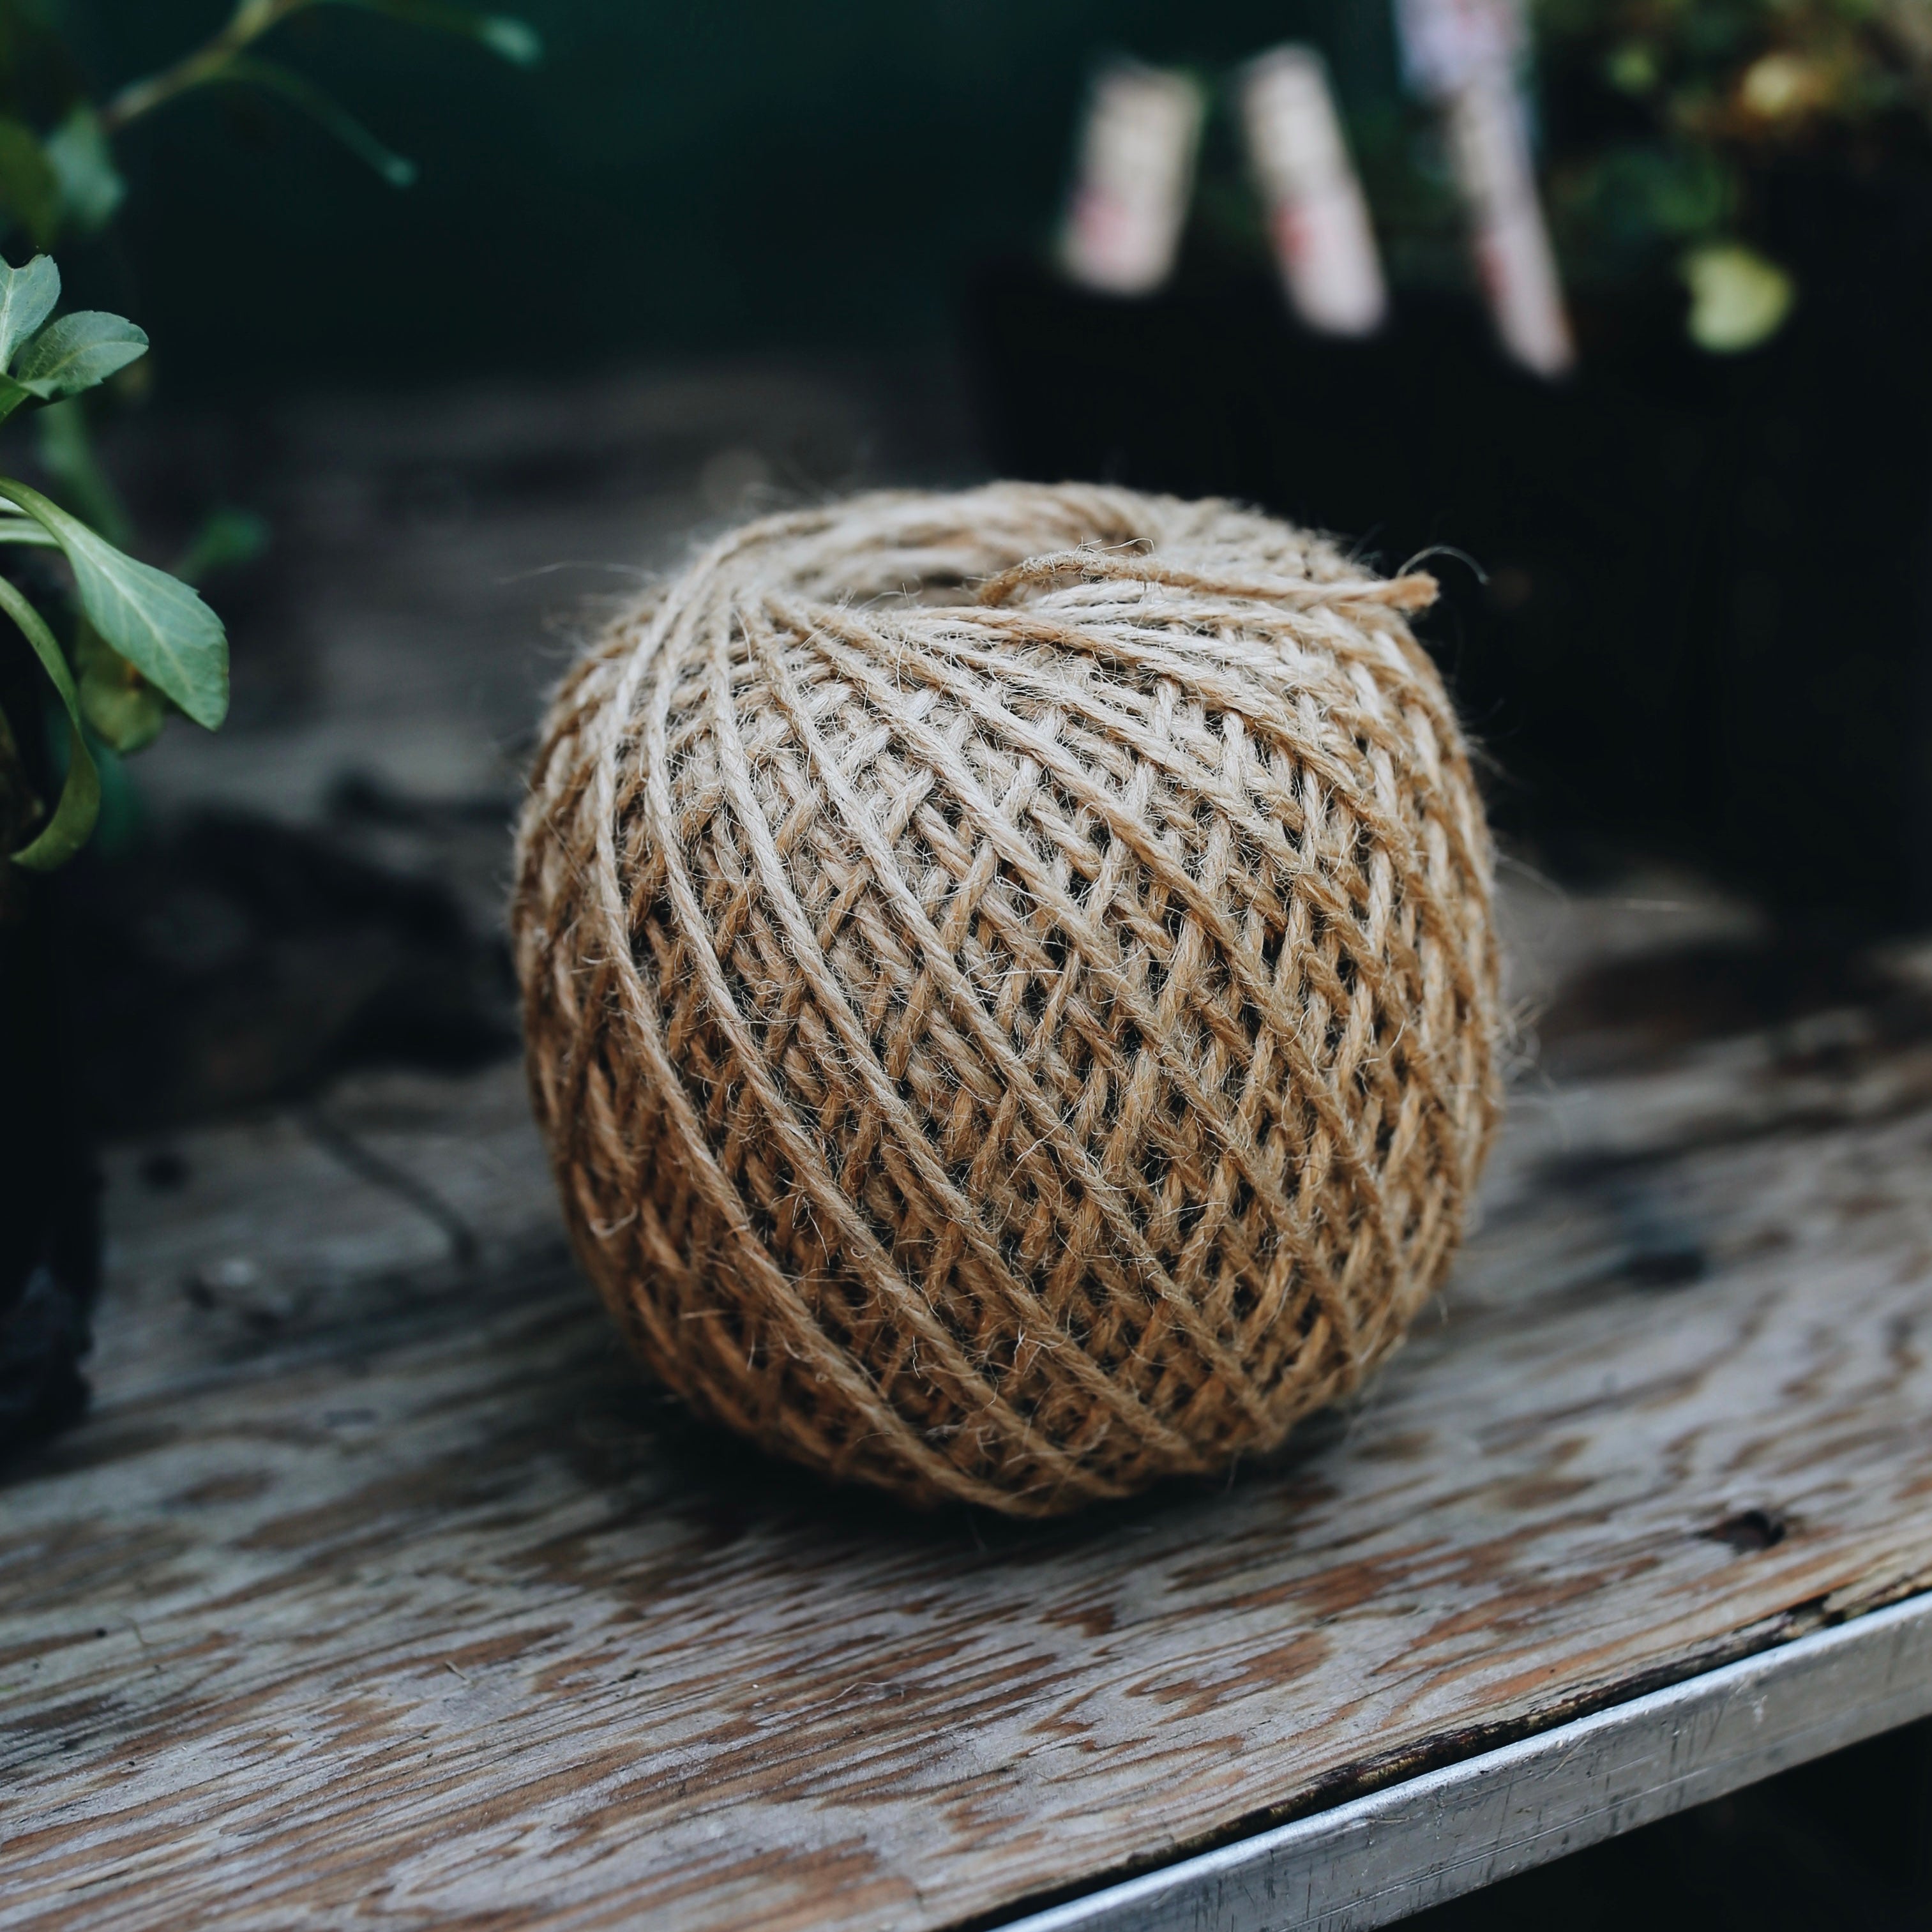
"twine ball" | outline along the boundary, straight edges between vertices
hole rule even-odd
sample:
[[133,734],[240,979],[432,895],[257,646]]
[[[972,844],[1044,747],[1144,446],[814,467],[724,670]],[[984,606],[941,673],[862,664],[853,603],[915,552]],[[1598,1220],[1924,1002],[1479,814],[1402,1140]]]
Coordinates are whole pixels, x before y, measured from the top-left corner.
[[1497,971],[1488,835],[1463,741],[1438,676],[1404,619],[1434,596],[1427,577],[1379,580],[1308,533],[1237,508],[1089,487],[1000,484],[956,494],[875,494],[739,528],[611,626],[568,676],[549,712],[520,830],[513,922],[532,1089],[580,1258],[647,1366],[701,1412],[801,1462],[928,1504],[950,1498],[1038,1516],[1272,1448],[1299,1417],[1352,1390],[1400,1338],[1448,1265],[1497,1114]]

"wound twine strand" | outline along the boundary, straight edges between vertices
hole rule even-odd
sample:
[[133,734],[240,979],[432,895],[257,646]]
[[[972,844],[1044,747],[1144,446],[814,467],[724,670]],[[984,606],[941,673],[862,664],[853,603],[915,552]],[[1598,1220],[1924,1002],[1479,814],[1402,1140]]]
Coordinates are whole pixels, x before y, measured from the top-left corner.
[[727,536],[604,634],[554,701],[520,831],[514,923],[532,1089],[580,1258],[645,1362],[698,1408],[797,1460],[929,1504],[950,1498],[1041,1516],[1275,1446],[1298,1418],[1356,1387],[1442,1280],[1497,1116],[1497,976],[1487,833],[1461,736],[1438,676],[1403,619],[1433,598],[1427,577],[1376,579],[1319,538],[1244,510],[1096,488],[1001,484],[950,496],[884,494],[756,522]]

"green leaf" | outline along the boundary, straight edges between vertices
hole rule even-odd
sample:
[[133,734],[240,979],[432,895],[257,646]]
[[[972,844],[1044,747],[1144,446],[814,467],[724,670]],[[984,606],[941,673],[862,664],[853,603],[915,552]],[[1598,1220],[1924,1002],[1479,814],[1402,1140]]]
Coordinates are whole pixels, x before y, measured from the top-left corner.
[[62,284],[56,266],[50,256],[37,254],[22,268],[14,270],[0,260],[0,371],[10,368],[18,347],[41,327],[58,302]]
[[527,23],[512,16],[490,16],[478,20],[476,38],[492,51],[516,65],[532,67],[542,61],[543,50],[541,38]]
[[254,512],[230,507],[218,508],[208,516],[184,553],[175,563],[172,574],[187,584],[198,584],[212,573],[239,567],[253,560],[266,549],[270,537],[267,520]]
[[144,331],[123,318],[102,311],[81,310],[58,318],[28,341],[20,351],[13,379],[34,396],[46,399],[72,395],[93,387],[147,352],[149,340]]
[[1678,266],[1693,298],[1686,327],[1693,340],[1713,354],[1738,353],[1757,346],[1776,334],[1786,320],[1797,296],[1796,285],[1787,271],[1742,242],[1713,243],[1687,251]]
[[51,243],[58,231],[63,210],[58,178],[38,136],[22,122],[0,116],[0,203],[26,230],[38,247]]
[[257,87],[279,94],[309,116],[394,187],[411,186],[418,174],[415,163],[385,146],[328,96],[298,74],[274,63],[238,56],[226,63],[216,79]]
[[0,608],[14,620],[41,663],[67,711],[70,733],[69,762],[62,794],[52,818],[28,844],[11,855],[14,862],[31,870],[50,870],[64,862],[85,844],[98,814],[100,795],[98,772],[86,742],[78,692],[64,658],[44,620],[12,581],[0,575]]
[[478,14],[442,0],[347,0],[347,3],[429,30],[445,32],[474,40],[504,59],[519,66],[534,66],[542,58],[542,38],[526,22],[514,16]]
[[165,720],[168,706],[159,691],[104,640],[83,616],[78,624],[73,652],[81,709],[88,726],[113,752],[126,756],[142,749],[158,735]]
[[0,476],[0,499],[12,503],[52,533],[73,568],[83,610],[101,636],[194,720],[209,730],[218,728],[226,713],[228,698],[227,644],[220,621],[190,587],[155,568],[126,556],[39,492]]
[[93,108],[83,104],[75,108],[44,142],[44,152],[56,178],[62,205],[67,215],[84,233],[94,233],[112,218],[124,197],[127,186],[115,164],[108,139]]
[[[56,499],[111,543],[124,548],[134,539],[132,520],[98,458],[93,446],[86,400],[76,398],[55,403],[38,410],[33,418],[39,458],[57,487]],[[4,395],[0,395],[0,416],[4,416]]]
[[9,544],[57,548],[56,541],[48,532],[28,518],[12,516],[0,516],[0,544]]

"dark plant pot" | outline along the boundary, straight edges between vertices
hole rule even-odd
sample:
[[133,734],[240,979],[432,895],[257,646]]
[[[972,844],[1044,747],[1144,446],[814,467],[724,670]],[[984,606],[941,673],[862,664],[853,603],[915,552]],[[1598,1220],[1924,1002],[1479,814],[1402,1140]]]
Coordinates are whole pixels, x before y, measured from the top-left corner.
[[1546,385],[1506,364],[1473,304],[1414,298],[1376,340],[1354,344],[1312,337],[1292,324],[1271,278],[1196,258],[1159,298],[1125,302],[1078,293],[1031,264],[992,269],[970,294],[964,335],[989,455],[1007,473],[1239,496],[1352,538],[1390,568],[1431,544],[1457,545],[1488,571],[1488,585],[1440,560],[1448,607],[1429,627],[1472,723],[1508,776],[1494,798],[1500,820],[1558,844],[1607,838],[1694,856],[1787,908],[1843,913],[1888,928],[1932,918],[1932,193],[1817,174],[1766,184],[1772,246],[1798,269],[1804,296],[1785,330],[1761,350],[1720,358],[1692,347],[1671,303],[1578,304],[1583,367],[1570,381]]
[[[89,1315],[100,1273],[98,1173],[79,1111],[71,1041],[66,1024],[55,881],[28,874],[0,860],[0,1462],[65,1426],[82,1412],[88,1391],[78,1366],[89,1344]],[[51,796],[40,745],[40,694],[20,650],[0,646],[0,700],[28,762],[27,780],[42,796]]]

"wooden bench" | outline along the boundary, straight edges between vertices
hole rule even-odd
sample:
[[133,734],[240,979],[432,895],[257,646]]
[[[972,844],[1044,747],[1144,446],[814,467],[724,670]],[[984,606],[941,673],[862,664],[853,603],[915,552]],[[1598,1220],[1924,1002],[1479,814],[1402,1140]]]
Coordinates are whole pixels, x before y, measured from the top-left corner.
[[1932,953],[1842,958],[1780,946],[1742,909],[1664,880],[1578,898],[1521,880],[1509,892],[1514,998],[1537,1013],[1475,1234],[1445,1300],[1355,1406],[1307,1426],[1275,1464],[1043,1526],[958,1512],[922,1518],[798,1475],[694,1424],[635,1375],[568,1262],[518,1072],[358,1078],[311,1108],[112,1154],[111,1247],[89,1418],[0,1488],[0,1922],[10,1927],[946,1928],[1220,1928],[1371,1925],[1932,1708]]

